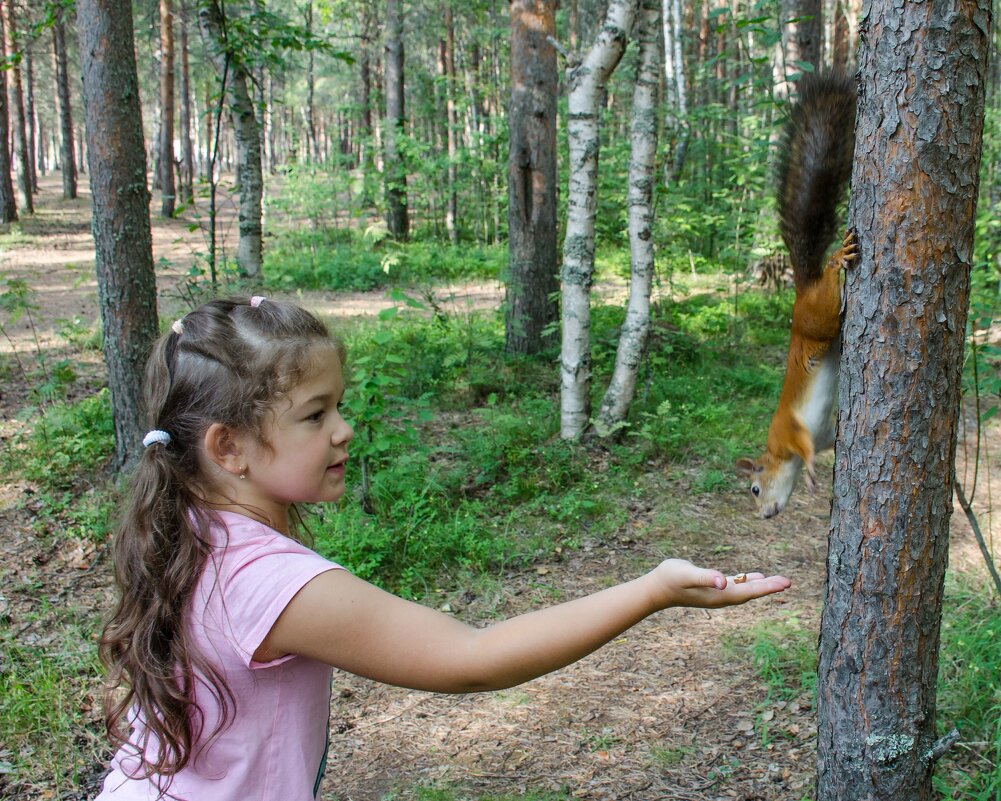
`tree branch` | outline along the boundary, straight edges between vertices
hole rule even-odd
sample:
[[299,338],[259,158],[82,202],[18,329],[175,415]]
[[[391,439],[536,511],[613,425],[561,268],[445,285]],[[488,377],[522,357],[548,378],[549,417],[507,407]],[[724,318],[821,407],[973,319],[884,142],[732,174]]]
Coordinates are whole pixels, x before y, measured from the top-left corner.
[[974,513],[964,494],[961,486],[954,476],[954,483],[955,493],[959,502],[965,513],[973,531],[994,583],[997,593],[1001,596],[1001,578],[994,564],[992,556],[988,549]]

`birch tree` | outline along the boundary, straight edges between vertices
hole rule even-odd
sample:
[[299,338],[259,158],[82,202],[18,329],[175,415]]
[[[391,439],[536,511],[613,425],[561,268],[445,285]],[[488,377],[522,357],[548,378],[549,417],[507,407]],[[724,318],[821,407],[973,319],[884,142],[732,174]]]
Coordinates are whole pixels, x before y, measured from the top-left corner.
[[596,425],[599,435],[613,431],[625,418],[635,393],[637,371],[644,352],[650,325],[650,298],[654,259],[652,224],[654,219],[653,192],[657,146],[657,99],[660,74],[660,46],[661,0],[642,0],[636,25],[636,36],[639,46],[639,59],[633,95],[631,130],[631,155],[628,176],[627,202],[630,251],[630,288],[625,320],[621,329],[613,375],[597,416]]
[[847,279],[833,501],[818,674],[818,801],[861,801],[865,799],[932,800],[932,769],[950,740],[936,740],[936,685],[945,571],[947,562],[964,345],[980,169],[991,0],[954,0],[941,4],[898,4],[892,0],[868,0],[861,19],[860,88],[851,214],[861,257]]
[[595,242],[596,185],[600,145],[599,122],[599,101],[603,96],[609,78],[621,59],[637,13],[637,0],[610,0],[606,17],[594,43],[580,64],[570,68],[567,82],[569,87],[567,132],[569,143],[568,211],[561,272],[562,287],[561,402],[561,438],[578,439],[589,424],[591,369],[589,293],[593,282]]
[[689,137],[686,74],[682,45],[683,18],[681,0],[663,0],[664,75],[666,118],[665,132],[671,139],[673,146],[673,155],[665,161],[665,183],[669,185],[677,181],[686,159]]

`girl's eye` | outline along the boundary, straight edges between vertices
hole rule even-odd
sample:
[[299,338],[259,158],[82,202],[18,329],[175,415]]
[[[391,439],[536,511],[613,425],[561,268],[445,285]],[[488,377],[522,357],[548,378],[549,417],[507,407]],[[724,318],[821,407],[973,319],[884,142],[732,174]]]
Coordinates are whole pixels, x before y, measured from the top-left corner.
[[322,418],[324,413],[322,409],[317,411],[307,417],[306,420],[312,422],[319,422]]

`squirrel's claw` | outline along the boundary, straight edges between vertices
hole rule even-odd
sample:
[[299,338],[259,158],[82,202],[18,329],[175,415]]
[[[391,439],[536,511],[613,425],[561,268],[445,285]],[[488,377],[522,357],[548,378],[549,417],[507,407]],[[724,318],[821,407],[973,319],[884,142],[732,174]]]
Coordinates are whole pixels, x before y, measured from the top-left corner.
[[806,479],[808,487],[811,492],[815,492],[817,489],[817,484],[815,468],[812,458],[805,464],[806,474]]
[[846,269],[853,266],[858,256],[858,244],[854,230],[848,230],[845,234],[841,248],[841,266]]

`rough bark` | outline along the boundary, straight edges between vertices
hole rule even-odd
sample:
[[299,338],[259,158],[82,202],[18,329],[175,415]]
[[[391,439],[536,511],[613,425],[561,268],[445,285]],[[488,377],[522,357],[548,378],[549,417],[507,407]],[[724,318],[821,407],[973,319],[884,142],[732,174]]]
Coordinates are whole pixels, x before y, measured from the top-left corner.
[[583,433],[590,420],[590,388],[591,370],[589,294],[593,279],[595,245],[594,232],[599,145],[599,107],[608,79],[621,59],[637,12],[637,0],[612,0],[608,6],[607,15],[594,43],[580,65],[571,70],[568,79],[569,92],[567,133],[569,141],[569,176],[567,221],[561,273],[562,285],[561,404],[561,438],[576,439]]
[[103,333],[103,348],[112,403],[116,436],[115,468],[126,468],[137,460],[145,427],[141,404],[144,361],[158,330],[155,284],[149,214],[150,195],[146,184],[146,163],[133,38],[131,0],[77,0],[77,18],[81,51],[82,82],[93,209],[92,225],[95,244],[99,301]]
[[56,7],[53,28],[53,43],[61,137],[60,144],[60,165],[64,199],[73,199],[77,197],[77,168],[74,147],[74,130],[72,109],[70,95],[70,89],[64,18],[65,10],[61,7]]
[[805,63],[817,69],[821,63],[822,31],[822,9],[821,0],[783,0],[782,7],[784,13],[783,26],[783,41],[786,51],[787,71],[791,68],[793,72],[801,72]]
[[173,23],[174,17],[172,0],[159,0],[160,16],[160,128],[159,151],[159,173],[161,194],[161,216],[169,218],[173,217],[175,208],[174,131],[174,42]]
[[239,231],[237,261],[240,268],[247,277],[253,279],[261,276],[262,262],[262,204],[263,182],[259,126],[247,86],[248,76],[246,69],[240,62],[229,55],[225,19],[217,0],[206,0],[198,6],[199,29],[220,79],[225,81],[224,101],[229,112],[236,146],[236,166],[239,195]]
[[654,218],[653,197],[658,132],[657,99],[660,75],[660,56],[661,0],[643,0],[637,20],[636,36],[639,46],[639,59],[633,97],[631,128],[631,155],[629,167],[627,197],[630,252],[630,289],[625,320],[621,330],[613,375],[600,407],[596,426],[599,434],[611,433],[625,419],[634,396],[638,369],[644,353],[650,324],[650,297],[654,264],[654,248],[652,226]]
[[[317,130],[315,104],[315,60],[314,51],[310,48],[307,59],[307,99],[305,119],[309,160],[312,164],[320,161],[317,141]],[[314,13],[313,2],[308,2],[305,21],[308,35],[312,35],[313,17]]]
[[818,801],[882,799],[933,799],[931,776],[936,757],[936,684],[944,576],[947,561],[963,351],[982,140],[986,60],[991,12],[989,0],[956,0],[935,4],[870,0],[862,15],[861,79],[851,222],[858,235],[860,260],[847,279],[833,504],[818,676]]
[[[0,223],[8,223],[18,220],[16,200],[12,177],[12,165],[11,152],[9,148],[9,113],[6,71],[0,69]],[[0,13],[0,51],[2,51],[5,38],[5,27],[2,13]]]
[[191,124],[191,110],[192,100],[190,84],[189,48],[188,37],[188,9],[186,0],[180,0],[178,19],[178,49],[180,57],[179,82],[180,105],[179,110],[180,163],[179,194],[183,203],[188,204],[194,203],[194,161],[192,149]]
[[386,118],[384,138],[384,174],[388,229],[393,238],[400,241],[407,240],[409,233],[409,220],[407,202],[407,184],[405,168],[399,146],[399,139],[402,134],[405,119],[404,96],[404,51],[402,33],[402,15],[401,0],[387,0],[386,7],[385,40],[385,78]]
[[[21,196],[21,209],[30,214],[34,212],[29,149],[23,87],[20,65],[16,62],[10,67],[11,81],[10,102],[14,112],[12,123],[14,131],[15,157],[18,166],[17,173],[17,181]],[[13,0],[5,0],[4,4],[7,26],[7,53],[12,56],[18,52],[20,44],[17,22],[17,11]]]
[[25,100],[27,128],[27,139],[28,165],[30,173],[30,185],[33,193],[37,193],[39,189],[38,182],[37,143],[38,134],[34,95],[33,42],[29,40],[26,44],[23,51],[23,61],[25,68],[26,85],[25,90]]
[[509,132],[508,176],[508,238],[509,264],[507,281],[505,347],[509,353],[532,354],[556,343],[555,333],[544,333],[558,319],[554,293],[558,292],[557,271],[557,150],[556,146],[557,74],[556,50],[546,38],[554,35],[556,3],[552,0],[512,0],[510,4],[511,26],[511,95],[508,118]]

